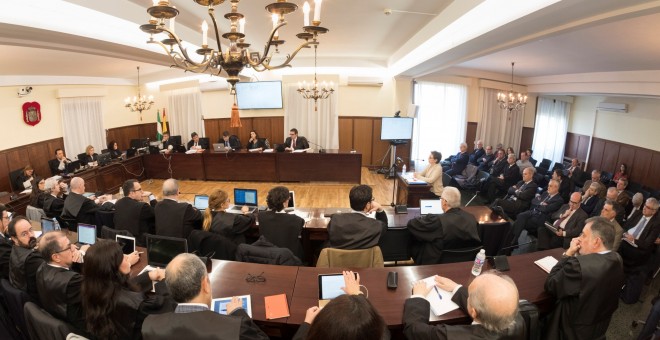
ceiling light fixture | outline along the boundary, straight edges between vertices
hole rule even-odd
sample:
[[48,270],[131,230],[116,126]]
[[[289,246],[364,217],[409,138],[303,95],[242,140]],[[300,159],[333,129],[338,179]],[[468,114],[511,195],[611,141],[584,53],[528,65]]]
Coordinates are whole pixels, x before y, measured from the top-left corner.
[[515,93],[513,90],[513,82],[514,66],[515,62],[511,62],[511,76],[510,91],[507,93],[502,92],[498,92],[497,97],[497,101],[501,109],[506,109],[508,113],[519,110],[524,109],[527,101],[527,94]]
[[[279,0],[266,6],[266,10],[271,13],[273,26],[266,44],[262,53],[248,51],[249,44],[244,42],[245,38],[245,17],[237,9],[240,0],[228,0],[231,4],[231,11],[223,16],[230,21],[230,31],[220,35],[214,12],[214,6],[221,4],[226,0],[194,0],[197,4],[208,7],[208,13],[212,22],[217,44],[217,50],[208,47],[208,25],[205,20],[202,24],[202,47],[196,50],[197,54],[203,56],[203,60],[199,62],[193,61],[174,30],[175,17],[179,14],[179,10],[169,4],[169,0],[153,0],[153,6],[146,10],[151,16],[149,23],[140,26],[141,30],[152,35],[147,43],[154,43],[159,45],[170,55],[175,67],[188,71],[218,75],[224,70],[227,75],[227,82],[231,84],[230,94],[235,94],[235,85],[239,81],[239,73],[246,67],[250,67],[259,72],[286,67],[302,48],[318,45],[318,35],[328,32],[328,29],[320,26],[321,0],[315,0],[314,16],[310,26],[309,16],[310,6],[306,1],[303,7],[304,24],[302,28],[303,32],[296,35],[299,39],[304,40],[280,65],[271,65],[272,54],[279,52],[278,47],[286,41],[279,39],[279,29],[288,23],[284,20],[284,16],[295,11],[298,6],[285,0]],[[154,40],[154,34],[165,33],[168,37],[162,41]],[[228,46],[223,52],[220,36],[228,40]],[[167,19],[170,27],[164,26]]]
[[319,84],[317,80],[317,47],[315,44],[314,49],[314,80],[311,84],[304,82],[298,82],[298,87],[297,91],[306,99],[313,99],[315,111],[318,111],[317,107],[317,103],[318,99],[326,99],[334,92],[333,85],[331,81],[329,87],[325,80],[322,84],[322,87],[319,88]]
[[141,95],[140,86],[140,66],[137,67],[138,79],[137,87],[138,91],[137,96],[134,96],[131,101],[131,97],[127,97],[125,100],[125,107],[130,109],[131,112],[140,112],[140,121],[142,121],[142,111],[147,110],[154,104],[153,96],[149,95],[148,97]]

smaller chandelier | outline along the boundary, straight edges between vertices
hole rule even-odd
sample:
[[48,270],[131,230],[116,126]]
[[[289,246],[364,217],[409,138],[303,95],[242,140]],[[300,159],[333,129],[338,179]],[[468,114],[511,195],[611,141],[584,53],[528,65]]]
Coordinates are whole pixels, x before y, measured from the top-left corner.
[[142,111],[147,110],[154,104],[153,97],[154,96],[150,95],[148,97],[141,95],[140,88],[140,68],[138,65],[137,69],[138,75],[138,82],[137,87],[138,91],[137,96],[129,97],[125,98],[125,107],[129,109],[132,112],[140,112],[140,121],[142,121]]
[[500,91],[497,96],[497,101],[501,109],[506,109],[509,113],[523,109],[525,107],[527,100],[527,94],[515,93],[513,90],[513,83],[514,61],[510,64],[512,69],[511,74],[510,92],[506,93]]
[[315,111],[318,111],[317,105],[319,99],[327,99],[334,91],[332,82],[328,85],[325,81],[321,84],[318,83],[317,78],[317,45],[314,46],[314,79],[313,83],[298,82],[298,87],[297,91],[306,99],[314,99]]

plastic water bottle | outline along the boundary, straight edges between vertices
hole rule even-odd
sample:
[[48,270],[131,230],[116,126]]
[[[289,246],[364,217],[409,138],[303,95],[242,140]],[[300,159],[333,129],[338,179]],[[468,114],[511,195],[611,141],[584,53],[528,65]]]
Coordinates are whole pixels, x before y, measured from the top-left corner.
[[486,257],[484,248],[483,250],[482,248],[479,253],[477,255],[475,259],[473,267],[471,271],[472,275],[476,276],[480,275]]
[[406,172],[406,165],[404,164],[402,168],[402,173],[405,174]]

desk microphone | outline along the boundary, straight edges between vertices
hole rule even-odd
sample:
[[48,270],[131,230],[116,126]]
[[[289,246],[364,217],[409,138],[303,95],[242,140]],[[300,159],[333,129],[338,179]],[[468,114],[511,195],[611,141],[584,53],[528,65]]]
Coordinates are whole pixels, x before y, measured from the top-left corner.
[[518,247],[531,244],[537,242],[536,240],[533,240],[525,243],[514,245],[501,248],[497,253],[499,255],[500,255],[504,252],[501,251],[512,249],[518,248]]
[[308,139],[308,143],[312,144],[313,145],[318,147],[319,149],[318,153],[325,153],[326,150],[320,145],[313,142],[309,140]]

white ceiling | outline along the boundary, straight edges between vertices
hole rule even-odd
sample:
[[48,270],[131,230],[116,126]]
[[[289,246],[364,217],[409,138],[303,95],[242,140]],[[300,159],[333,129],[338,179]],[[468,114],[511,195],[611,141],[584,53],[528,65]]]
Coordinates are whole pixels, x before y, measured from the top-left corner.
[[[516,61],[516,76],[521,78],[566,74],[647,70],[660,70],[660,1],[638,0],[564,0],[486,32],[393,74],[415,77],[436,73],[445,73],[458,69],[472,69],[498,73],[508,78],[511,61]],[[324,0],[321,24],[331,30],[320,38],[318,66],[323,67],[350,67],[373,68],[381,71],[404,59],[410,49],[431,38],[458,17],[479,6],[486,0]],[[136,29],[129,30],[138,41],[132,46],[96,38],[95,30],[114,32],[103,25],[80,25],[80,34],[31,27],[29,15],[17,13],[8,20],[0,16],[0,76],[39,76],[94,77],[132,83],[136,81],[136,66],[140,65],[143,82],[191,75],[180,70],[170,69],[167,57],[146,45],[147,35]],[[118,0],[108,1],[66,0],[67,5],[77,5],[136,24],[146,23],[148,16],[146,10],[152,0]],[[257,2],[252,0],[239,3],[239,11],[247,16],[246,42],[252,43],[252,49],[260,50],[271,27],[269,16],[264,7],[273,0]],[[171,0],[182,13],[177,17],[177,32],[185,40],[199,45],[201,39],[200,26],[202,19],[208,19],[205,8],[190,0]],[[281,56],[290,53],[300,41],[294,35],[302,30],[302,11],[301,7],[297,12],[287,16],[288,25],[279,33],[286,42],[280,49]],[[293,68],[313,65],[312,49],[301,51],[293,62]],[[216,6],[216,14],[222,31],[227,31],[226,20],[221,16],[229,10],[229,3]],[[385,7],[393,10],[391,15],[384,15]],[[505,7],[513,0],[501,1]],[[302,7],[302,0],[292,0],[297,4]],[[8,0],[17,3],[24,0]]]

